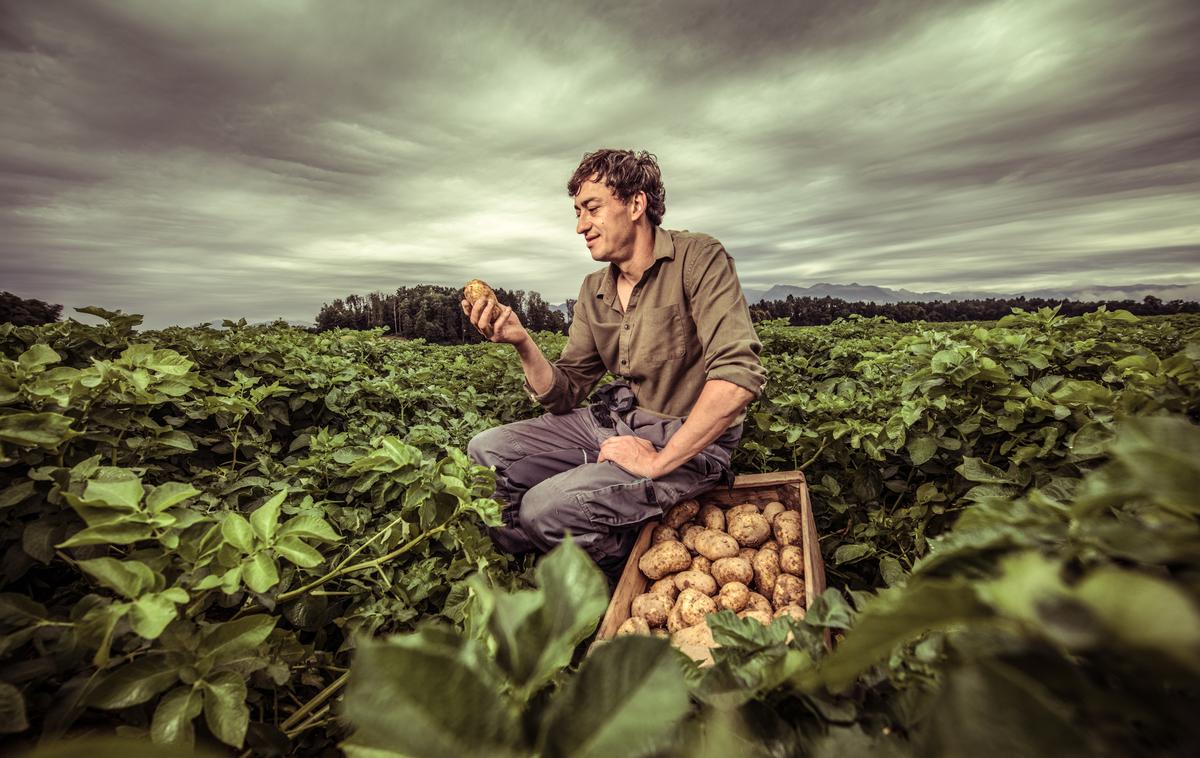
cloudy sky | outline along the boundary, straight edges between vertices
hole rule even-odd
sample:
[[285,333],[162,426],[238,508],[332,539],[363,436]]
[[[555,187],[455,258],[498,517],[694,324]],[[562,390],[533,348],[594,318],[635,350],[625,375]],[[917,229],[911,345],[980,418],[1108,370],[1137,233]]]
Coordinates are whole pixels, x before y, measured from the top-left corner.
[[1017,291],[1051,286],[1200,282],[1200,4],[1190,0],[1108,0],[704,2],[322,2],[175,0],[64,2],[4,0],[0,11],[0,289],[72,306],[94,304],[145,314],[151,327],[226,317],[312,319],[322,303],[339,296],[420,283],[459,285],[473,276],[510,289],[538,290],[554,303],[576,295],[581,277],[596,267],[578,235],[565,183],[584,153],[599,147],[645,148],[658,156],[667,188],[666,227],[716,235],[736,259],[744,286],[856,282],[914,289]]

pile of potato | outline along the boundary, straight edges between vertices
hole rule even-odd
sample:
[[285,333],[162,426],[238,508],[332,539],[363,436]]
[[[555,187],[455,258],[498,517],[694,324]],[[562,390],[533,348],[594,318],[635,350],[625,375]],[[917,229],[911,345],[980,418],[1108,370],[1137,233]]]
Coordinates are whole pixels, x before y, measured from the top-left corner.
[[638,561],[638,568],[652,583],[648,591],[632,600],[630,618],[619,627],[617,634],[652,634],[670,637],[675,645],[712,647],[714,643],[705,616],[726,609],[766,624],[785,614],[802,620],[805,593],[801,514],[773,501],[762,508],[751,502],[724,509],[710,503],[703,506],[691,499],[670,508],[652,534],[651,546]]

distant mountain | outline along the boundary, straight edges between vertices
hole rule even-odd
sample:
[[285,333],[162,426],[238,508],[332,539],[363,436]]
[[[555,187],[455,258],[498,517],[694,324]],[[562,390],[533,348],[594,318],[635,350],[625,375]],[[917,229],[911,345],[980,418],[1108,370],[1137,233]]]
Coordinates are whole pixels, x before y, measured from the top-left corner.
[[766,300],[782,300],[789,296],[819,298],[829,297],[852,302],[871,302],[883,304],[911,301],[942,301],[995,298],[1008,299],[1019,297],[1089,301],[1110,300],[1142,300],[1149,295],[1165,301],[1176,300],[1200,300],[1200,283],[1165,285],[1140,284],[1120,286],[1099,286],[1041,289],[1018,293],[1002,293],[975,291],[945,292],[923,292],[854,283],[847,285],[819,283],[806,287],[791,285],[775,285],[766,290],[750,288],[744,289],[748,302],[753,304]]

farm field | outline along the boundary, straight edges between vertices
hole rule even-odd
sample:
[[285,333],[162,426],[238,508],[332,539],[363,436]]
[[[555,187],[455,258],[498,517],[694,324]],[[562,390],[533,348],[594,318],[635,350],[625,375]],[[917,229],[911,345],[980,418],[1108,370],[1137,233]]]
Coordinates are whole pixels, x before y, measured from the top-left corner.
[[[471,464],[462,452],[478,430],[540,413],[522,390],[518,360],[505,345],[437,346],[344,330],[313,334],[285,327],[174,328],[139,332],[138,317],[85,308],[106,323],[0,328],[0,741],[25,748],[57,734],[120,734],[164,745],[197,744],[221,754],[370,755],[855,755],[1178,755],[1200,738],[1200,428],[1200,316],[1147,318],[1102,311],[1068,319],[1047,308],[985,324],[902,324],[854,317],[823,328],[760,323],[767,394],[750,408],[736,472],[803,469],[810,482],[830,587],[804,622],[784,618],[767,627],[723,613],[709,618],[720,646],[711,669],[691,669],[661,639],[620,638],[579,659],[607,601],[604,578],[569,545],[535,566],[496,553],[483,528],[500,517],[489,472]],[[546,332],[537,338],[552,359],[566,339]],[[822,646],[827,629],[837,641],[834,653]]]

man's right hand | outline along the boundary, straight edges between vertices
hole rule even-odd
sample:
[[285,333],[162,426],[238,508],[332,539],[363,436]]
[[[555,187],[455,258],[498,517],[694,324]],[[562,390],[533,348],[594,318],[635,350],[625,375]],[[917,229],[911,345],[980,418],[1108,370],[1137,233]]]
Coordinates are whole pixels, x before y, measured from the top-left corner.
[[[501,306],[491,299],[481,299],[476,302],[468,314],[469,320],[478,331],[492,342],[519,345],[530,339],[529,335],[510,306]],[[495,308],[499,308],[499,313],[494,322],[489,321]],[[462,300],[461,305],[465,312],[468,306],[466,300]],[[490,323],[490,327],[481,326]]]

